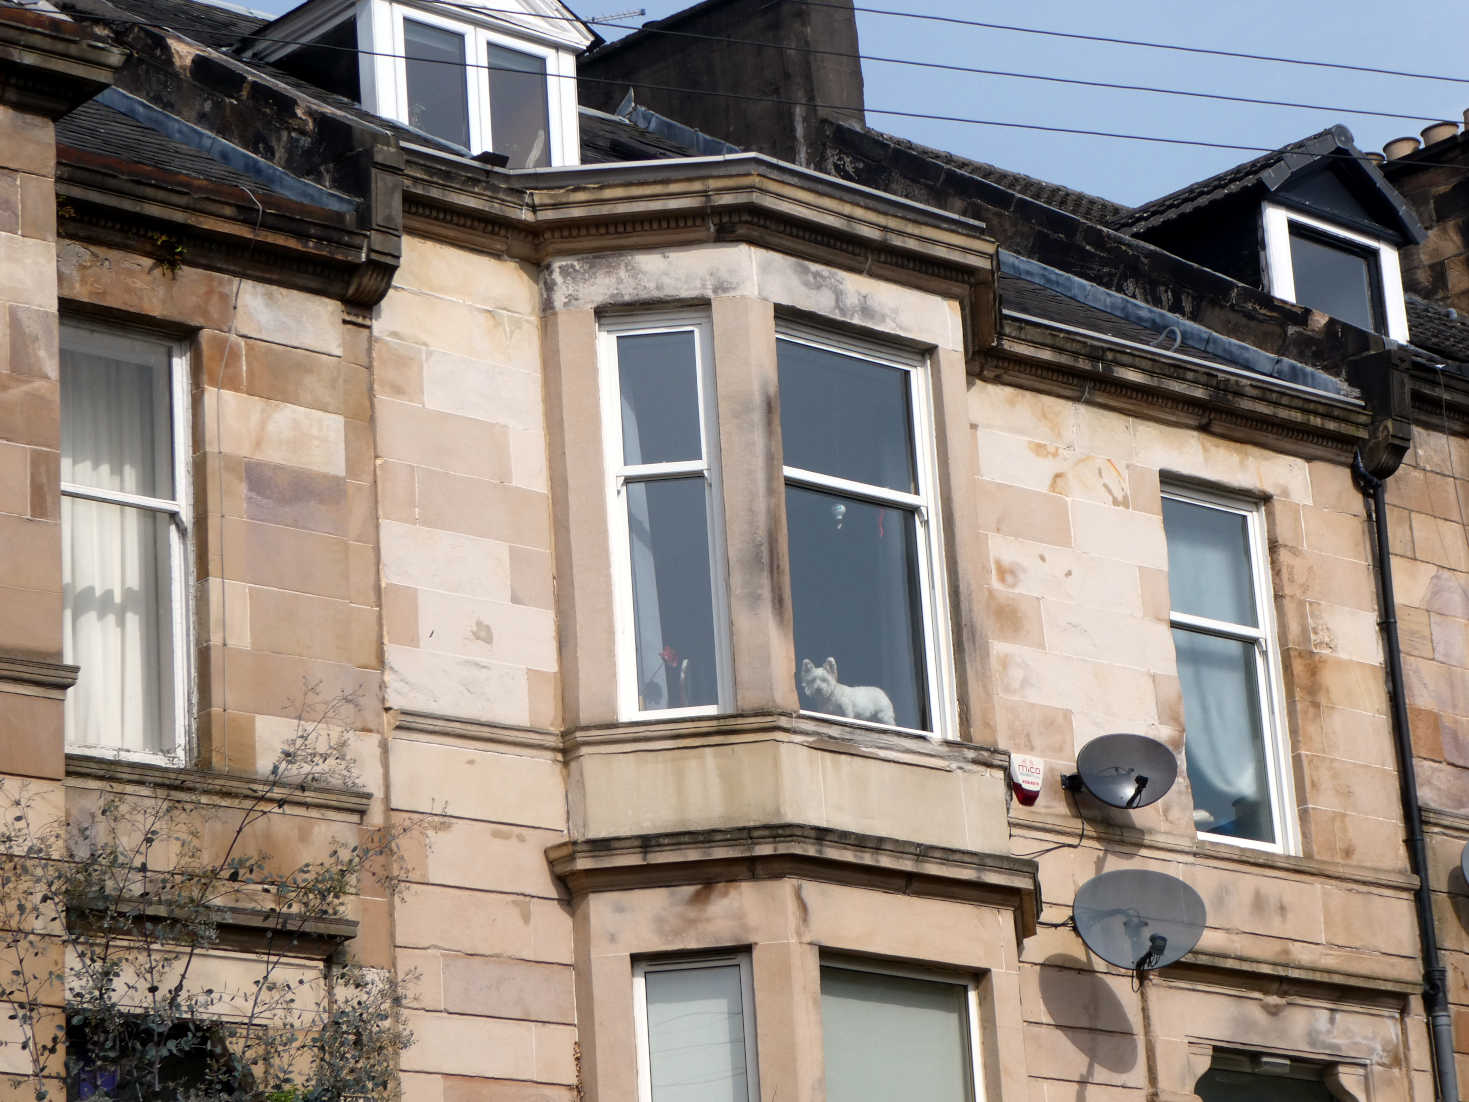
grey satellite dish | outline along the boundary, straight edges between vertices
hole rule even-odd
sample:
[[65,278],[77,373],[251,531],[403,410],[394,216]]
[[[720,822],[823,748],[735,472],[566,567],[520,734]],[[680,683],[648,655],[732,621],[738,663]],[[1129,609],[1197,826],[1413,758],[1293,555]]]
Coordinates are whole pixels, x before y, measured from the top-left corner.
[[1466,844],[1461,854],[1460,867],[1466,883],[1469,883],[1469,843]]
[[1062,784],[1069,792],[1085,789],[1102,802],[1115,807],[1133,809],[1144,807],[1158,800],[1172,787],[1177,775],[1177,761],[1173,751],[1156,739],[1134,733],[1111,733],[1094,738],[1080,750],[1077,760],[1077,773],[1062,776]]
[[1103,873],[1085,882],[1078,890],[1072,910],[1077,932],[1090,950],[1105,961],[1119,967],[1141,971],[1159,968],[1175,962],[1194,948],[1200,938],[1206,919],[1206,907],[1197,892],[1182,880],[1164,873],[1143,869],[1126,869]]

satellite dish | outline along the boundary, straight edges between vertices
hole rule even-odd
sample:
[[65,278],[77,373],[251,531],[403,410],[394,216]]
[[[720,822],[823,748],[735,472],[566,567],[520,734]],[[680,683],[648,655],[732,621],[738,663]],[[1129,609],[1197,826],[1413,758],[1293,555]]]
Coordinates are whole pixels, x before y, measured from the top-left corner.
[[1461,854],[1460,867],[1466,883],[1469,883],[1469,843],[1466,843],[1465,847]]
[[1182,880],[1164,873],[1143,869],[1124,869],[1101,874],[1080,885],[1072,908],[1077,933],[1092,952],[1114,966],[1141,971],[1155,969],[1173,963],[1192,950],[1200,938],[1206,919],[1206,907],[1197,892]]
[[1083,746],[1077,757],[1077,773],[1062,776],[1063,787],[1074,792],[1084,788],[1100,801],[1117,808],[1136,809],[1154,803],[1170,789],[1177,777],[1177,761],[1173,751],[1156,739],[1134,733],[1113,733],[1097,737]]

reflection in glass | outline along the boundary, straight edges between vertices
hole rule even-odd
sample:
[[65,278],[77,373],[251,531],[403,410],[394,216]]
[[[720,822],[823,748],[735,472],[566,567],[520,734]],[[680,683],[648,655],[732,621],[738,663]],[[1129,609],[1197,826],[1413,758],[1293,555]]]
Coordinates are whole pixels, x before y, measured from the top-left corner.
[[1275,841],[1262,721],[1257,651],[1255,644],[1178,628],[1173,631],[1185,711],[1187,765],[1199,831],[1266,842]]
[[66,661],[81,667],[76,685],[69,691],[65,716],[67,745],[78,747],[108,746],[137,751],[168,751],[159,739],[171,738],[174,721],[171,695],[163,687],[173,684],[172,658],[170,516],[159,512],[63,495],[62,506],[63,653]]
[[972,1102],[974,1091],[966,986],[831,967],[821,968],[821,1000],[827,1102],[894,1102],[911,1099],[927,1102]]
[[701,459],[702,455],[694,332],[686,331],[625,335],[616,338],[622,411],[623,459],[629,465]]
[[908,371],[789,340],[778,341],[778,355],[782,442],[785,466],[912,493],[916,488]]
[[627,483],[639,708],[647,711],[713,705],[718,704],[718,681],[708,533],[706,480],[701,476]]
[[507,155],[509,168],[541,167],[549,164],[549,114],[545,58],[489,43],[488,56],[491,108],[491,138],[494,152]]
[[1297,302],[1369,331],[1382,331],[1379,265],[1375,252],[1368,254],[1331,242],[1292,225],[1290,232],[1291,261]]
[[[915,516],[910,510],[873,504],[854,498],[788,485],[786,495],[796,660],[808,659],[817,667],[834,658],[841,686],[878,689],[890,702],[897,725],[918,730],[930,730]],[[801,704],[807,710],[867,719],[873,715],[843,710],[841,700],[817,699],[802,689]],[[872,694],[858,694],[859,708],[873,701]]]
[[1163,505],[1172,611],[1258,628],[1246,517],[1241,513],[1165,497]]
[[652,1102],[749,1102],[740,968],[736,965],[650,970],[644,976]]
[[409,19],[404,19],[405,59],[409,122],[413,127],[468,149],[470,143],[466,75],[465,41],[462,34]]

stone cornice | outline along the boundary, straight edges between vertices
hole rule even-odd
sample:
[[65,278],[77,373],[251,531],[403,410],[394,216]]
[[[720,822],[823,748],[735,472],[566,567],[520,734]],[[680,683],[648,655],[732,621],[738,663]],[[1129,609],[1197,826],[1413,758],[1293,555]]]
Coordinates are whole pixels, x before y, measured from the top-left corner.
[[1399,958],[1402,964],[1400,976],[1349,971],[1339,968],[1321,968],[1241,954],[1195,950],[1167,969],[1169,982],[1200,981],[1211,985],[1221,982],[1235,991],[1242,983],[1258,990],[1285,991],[1322,995],[1336,1002],[1348,998],[1374,1003],[1422,994],[1422,978],[1414,974],[1419,966],[1414,957]]
[[501,173],[410,150],[405,171],[404,221],[415,232],[477,250],[503,252],[532,262],[585,253],[668,248],[715,242],[750,242],[799,257],[957,298],[964,313],[966,349],[971,355],[994,335],[994,248],[979,224],[758,156],[597,166],[532,173]]
[[233,806],[247,806],[261,799],[284,808],[296,808],[320,814],[329,813],[348,821],[360,821],[370,806],[372,794],[360,790],[322,785],[295,785],[283,782],[273,784],[266,779],[69,752],[66,757],[66,776],[68,785],[79,787],[121,786],[169,793],[179,798],[211,797]]
[[179,263],[278,284],[358,305],[372,305],[386,293],[396,266],[370,257],[371,233],[356,227],[354,218],[267,194],[262,208],[241,188],[180,177],[62,148],[57,172],[58,234],[64,239],[121,248],[156,258],[163,268]]
[[1365,404],[1278,384],[1266,377],[1102,343],[1034,323],[1006,317],[997,352],[980,358],[976,372],[980,377],[1086,401],[1117,410],[1185,424],[1233,439],[1257,443],[1300,456],[1346,461],[1369,434],[1374,416]]
[[498,744],[522,753],[529,752],[541,756],[559,757],[561,752],[561,735],[555,730],[494,723],[408,710],[395,710],[390,713],[392,731],[424,735],[449,743]]
[[[285,956],[320,960],[331,956],[358,934],[358,920],[344,916],[305,916],[284,914],[271,906],[269,897],[258,906],[214,905],[209,908],[209,918],[217,937],[209,945],[210,950],[225,949],[256,953],[268,952]],[[165,925],[177,915],[167,907],[130,898],[89,905],[85,900],[68,906],[68,924],[83,933],[96,924],[100,915],[109,909],[108,919],[115,923],[121,918],[130,929],[141,932],[147,925]]]
[[963,741],[934,740],[921,736],[899,734],[861,724],[794,713],[762,712],[741,714],[581,726],[567,731],[563,737],[564,757],[569,762],[587,754],[718,744],[751,739],[779,739],[808,743],[829,751],[881,756],[937,769],[958,767],[1008,769],[1009,756],[1006,751]]
[[[1418,877],[1404,870],[1375,868],[1296,855],[1280,854],[1208,840],[1193,835],[1089,819],[1085,827],[1099,848],[1120,847],[1135,855],[1169,861],[1184,861],[1245,874],[1255,874],[1301,880],[1314,880],[1336,884],[1351,883],[1407,897],[1418,884]],[[1079,831],[1076,818],[1039,812],[1032,808],[1022,813],[1012,807],[1011,826],[1015,832],[1033,833],[1075,842]]]
[[79,666],[50,660],[30,658],[16,655],[0,654],[0,691],[5,691],[60,700],[64,698],[65,692],[76,682],[79,672]]
[[573,894],[750,879],[801,878],[915,895],[987,903],[1012,909],[1019,939],[1034,934],[1039,892],[1037,865],[1033,860],[943,847],[803,824],[787,824],[574,840],[551,845],[546,852],[552,870],[565,881]]
[[43,12],[0,8],[0,104],[54,119],[67,113],[111,84],[126,55],[123,50],[99,37],[93,30]]
[[1416,362],[1412,365],[1412,407],[1414,424],[1429,430],[1469,436],[1469,377]]

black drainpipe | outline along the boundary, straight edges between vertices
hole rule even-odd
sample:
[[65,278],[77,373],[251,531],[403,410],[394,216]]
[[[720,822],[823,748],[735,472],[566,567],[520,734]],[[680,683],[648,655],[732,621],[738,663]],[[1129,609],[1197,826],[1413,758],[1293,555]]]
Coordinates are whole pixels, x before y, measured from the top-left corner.
[[1446,968],[1442,966],[1433,911],[1429,871],[1415,771],[1392,574],[1390,543],[1385,500],[1385,480],[1373,476],[1366,468],[1359,450],[1353,460],[1352,475],[1373,516],[1378,592],[1391,695],[1393,730],[1411,869],[1419,879],[1414,894],[1423,963],[1423,999],[1430,1023],[1437,1102],[1459,1102]]

